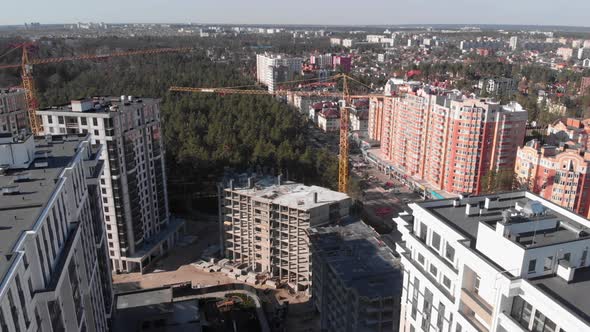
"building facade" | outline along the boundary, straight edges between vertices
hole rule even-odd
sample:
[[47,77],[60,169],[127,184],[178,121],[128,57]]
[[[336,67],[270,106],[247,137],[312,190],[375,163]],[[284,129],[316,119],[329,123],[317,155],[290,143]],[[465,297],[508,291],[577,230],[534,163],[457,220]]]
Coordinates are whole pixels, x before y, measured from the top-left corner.
[[[381,121],[381,152],[395,172],[427,181],[438,189],[456,193],[470,192],[478,193],[487,189],[492,181],[487,179],[501,173],[512,174],[517,147],[523,144],[528,113],[517,103],[502,105],[487,99],[476,99],[463,96],[456,93],[426,87],[421,89],[412,89],[391,98],[384,98],[381,120],[369,119],[369,130],[375,132],[375,123]],[[374,111],[369,114],[374,116],[378,113]],[[373,104],[378,104],[373,98]]]
[[515,173],[518,182],[529,190],[554,203],[587,217],[590,211],[590,156],[584,148],[558,148],[554,146],[542,145],[537,139],[529,142],[523,147],[518,149],[517,157],[515,165]]
[[486,79],[481,79],[478,84],[480,91],[489,95],[500,96],[510,96],[516,92],[516,83],[514,79],[506,78],[488,78]]
[[159,100],[127,97],[115,98],[106,97],[71,101],[71,105],[46,109],[37,112],[42,119],[43,127],[46,134],[90,133],[92,142],[104,145],[101,158],[105,163],[105,171],[100,180],[101,197],[104,207],[103,212],[112,267],[115,272],[143,272],[154,260],[163,255],[174,246],[183,229],[183,222],[169,217],[165,167],[165,154],[160,125]]
[[340,127],[340,112],[335,108],[327,108],[329,109],[324,109],[317,114],[317,126],[322,130],[326,132],[332,132],[339,131]]
[[257,62],[257,81],[267,86],[269,91],[272,92],[278,87],[277,85],[282,82],[292,80],[294,75],[301,72],[302,64],[302,58],[294,57],[290,57],[283,55],[265,53],[263,54],[257,54],[256,58]]
[[515,331],[585,331],[590,329],[590,304],[586,295],[590,286],[590,263],[588,259],[589,234],[583,230],[590,227],[590,221],[529,192],[510,192],[496,195],[464,197],[410,204],[411,213],[404,213],[394,219],[403,237],[396,245],[404,267],[403,292],[401,302],[400,331],[510,332]]
[[273,276],[279,277],[282,282],[288,282],[295,290],[309,290],[310,278],[310,251],[307,233],[309,228],[335,222],[348,215],[351,201],[347,195],[316,186],[307,186],[290,182],[283,183],[280,178],[265,177],[260,179],[249,178],[243,186],[237,187],[232,180],[225,189],[220,187],[220,224],[223,230],[222,246],[226,257],[237,263],[244,263],[257,272],[266,272]]
[[402,271],[399,259],[394,257],[392,248],[384,244],[378,233],[361,221],[347,220],[336,225],[314,228],[309,231],[312,255],[312,303],[320,314],[321,331],[397,331],[399,324],[399,300],[401,296]]
[[9,89],[0,89],[0,134],[9,134],[13,136],[16,136],[24,130],[28,132],[30,131],[30,127],[28,121],[27,108],[24,89],[16,88]]
[[103,170],[103,162],[99,160],[101,147],[92,145],[88,135],[66,135],[35,139],[33,145],[29,144],[33,139],[30,135],[23,140],[0,139],[1,154],[11,149],[16,155],[33,155],[26,163],[4,167],[0,179],[2,216],[0,220],[0,330],[4,332],[37,331],[108,331],[113,299],[111,277],[98,183]]

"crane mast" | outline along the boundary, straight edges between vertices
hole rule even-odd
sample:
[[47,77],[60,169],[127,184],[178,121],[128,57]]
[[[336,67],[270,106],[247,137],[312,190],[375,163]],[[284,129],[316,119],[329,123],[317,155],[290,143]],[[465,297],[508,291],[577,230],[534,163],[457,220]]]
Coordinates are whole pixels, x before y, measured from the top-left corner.
[[347,76],[343,74],[343,95],[344,105],[341,110],[340,117],[340,126],[339,159],[339,167],[338,188],[338,192],[347,193],[348,189],[349,163],[349,142],[348,138],[349,130],[349,110],[351,99],[349,94]]

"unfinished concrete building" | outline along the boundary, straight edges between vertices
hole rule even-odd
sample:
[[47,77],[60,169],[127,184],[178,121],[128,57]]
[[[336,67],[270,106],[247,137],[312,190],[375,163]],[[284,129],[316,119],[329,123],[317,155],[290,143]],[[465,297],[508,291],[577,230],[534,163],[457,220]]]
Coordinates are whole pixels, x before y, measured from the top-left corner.
[[351,201],[348,195],[317,186],[307,186],[291,182],[282,183],[280,178],[266,177],[261,179],[250,178],[239,188],[233,180],[221,193],[220,202],[221,206],[220,221],[223,231],[222,245],[226,257],[237,263],[245,263],[255,272],[266,272],[298,290],[308,289],[310,281],[310,251],[308,237],[306,231],[310,228],[335,222],[348,215]]
[[338,331],[349,332],[372,331],[398,331],[399,325],[400,299],[402,292],[403,275],[400,260],[393,255],[394,249],[386,244],[373,229],[361,221],[348,218],[337,225],[309,229],[312,257],[312,303],[320,313],[321,331]]

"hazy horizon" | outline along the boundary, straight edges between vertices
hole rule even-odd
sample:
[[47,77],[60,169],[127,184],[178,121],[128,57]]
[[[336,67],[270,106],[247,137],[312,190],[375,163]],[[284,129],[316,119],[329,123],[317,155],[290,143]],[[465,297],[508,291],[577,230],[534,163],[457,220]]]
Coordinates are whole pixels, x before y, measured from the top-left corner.
[[389,0],[368,0],[363,2],[348,0],[341,0],[337,3],[331,3],[307,0],[289,3],[265,0],[252,0],[248,1],[226,0],[223,6],[213,3],[195,3],[185,0],[129,0],[117,1],[113,0],[93,1],[58,0],[50,2],[39,0],[30,0],[25,11],[21,3],[13,1],[3,4],[3,14],[0,18],[0,25],[20,25],[31,22],[39,22],[43,24],[65,24],[78,22],[133,23],[190,23],[215,24],[306,25],[335,25],[339,26],[386,25],[518,25],[585,27],[589,27],[590,0],[574,0],[559,5],[560,13],[556,12],[553,1],[545,0],[499,0],[492,2],[461,0],[447,0],[443,2],[432,0],[418,0],[403,3]]

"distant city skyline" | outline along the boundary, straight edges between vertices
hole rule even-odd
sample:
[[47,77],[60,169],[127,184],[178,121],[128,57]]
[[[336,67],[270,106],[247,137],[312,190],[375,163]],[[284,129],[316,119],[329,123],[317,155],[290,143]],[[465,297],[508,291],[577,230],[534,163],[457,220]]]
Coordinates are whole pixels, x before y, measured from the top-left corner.
[[226,0],[223,4],[215,2],[200,3],[186,0],[116,0],[88,1],[60,0],[48,2],[43,0],[31,0],[24,5],[16,1],[5,2],[2,6],[3,13],[0,19],[0,25],[21,25],[27,22],[38,22],[46,24],[85,22],[126,23],[171,23],[270,24],[347,25],[392,25],[415,24],[487,24],[589,26],[588,17],[590,10],[590,0],[575,0],[560,3],[558,8],[552,0],[498,0],[491,2],[460,0],[417,0],[410,2],[404,2],[388,0],[371,0],[363,1],[341,0],[336,4],[330,1],[304,0],[286,3],[280,1],[260,0],[241,1],[235,0]]

